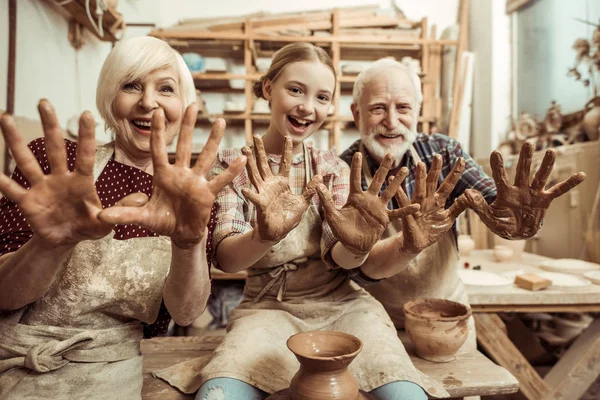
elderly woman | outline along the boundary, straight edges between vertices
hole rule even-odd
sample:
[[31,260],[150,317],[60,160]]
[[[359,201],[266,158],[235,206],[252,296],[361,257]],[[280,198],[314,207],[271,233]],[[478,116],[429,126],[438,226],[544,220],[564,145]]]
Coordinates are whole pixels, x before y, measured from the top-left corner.
[[[97,107],[116,140],[96,151],[94,135],[95,124],[89,111],[80,117],[78,144],[63,139],[51,104],[43,99],[38,105],[45,136],[25,146],[10,115],[3,115],[0,121],[5,139],[18,165],[12,180],[0,174],[0,189],[6,196],[0,205],[0,399],[46,398],[51,399],[131,399],[140,397],[142,385],[142,359],[139,348],[144,325],[156,321],[162,303],[178,325],[189,325],[202,311],[209,295],[210,281],[205,249],[210,210],[217,193],[244,169],[245,157],[240,157],[224,172],[208,182],[205,175],[214,159],[224,128],[223,120],[216,122],[208,140],[194,167],[190,168],[192,135],[197,113],[193,80],[180,55],[162,41],[147,36],[121,42],[109,53],[101,72],[97,89]],[[175,164],[169,164],[166,147],[180,131]]]

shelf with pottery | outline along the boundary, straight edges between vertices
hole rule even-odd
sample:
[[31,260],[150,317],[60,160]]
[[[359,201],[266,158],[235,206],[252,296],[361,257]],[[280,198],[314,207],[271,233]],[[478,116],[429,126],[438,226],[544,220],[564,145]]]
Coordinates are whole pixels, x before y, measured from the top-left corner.
[[[424,97],[422,112],[421,130],[426,133],[430,132],[430,127],[441,118],[440,100],[436,89],[441,79],[441,57],[442,49],[449,46],[463,48],[461,40],[436,40],[435,26],[429,27],[426,17],[419,21],[409,21],[394,12],[385,16],[376,5],[300,13],[278,14],[262,16],[250,16],[223,20],[215,19],[189,20],[171,28],[154,30],[150,35],[163,39],[182,52],[199,54],[203,57],[212,57],[243,60],[243,73],[231,73],[226,67],[217,71],[209,69],[204,72],[194,72],[194,79],[197,87],[204,91],[245,93],[245,110],[253,110],[255,102],[252,85],[265,72],[265,67],[261,62],[270,57],[281,47],[291,42],[311,42],[323,47],[330,53],[333,63],[339,71],[337,84],[332,103],[335,111],[323,128],[329,131],[329,147],[339,148],[341,133],[352,117],[340,115],[340,98],[342,90],[348,96],[359,71],[348,73],[343,64],[349,61],[373,61],[391,54],[399,60],[408,56],[421,67]],[[250,143],[255,123],[259,123],[269,116],[258,116],[238,110],[237,115],[222,115],[228,121],[244,121],[246,140]],[[202,116],[203,122],[211,118]]]

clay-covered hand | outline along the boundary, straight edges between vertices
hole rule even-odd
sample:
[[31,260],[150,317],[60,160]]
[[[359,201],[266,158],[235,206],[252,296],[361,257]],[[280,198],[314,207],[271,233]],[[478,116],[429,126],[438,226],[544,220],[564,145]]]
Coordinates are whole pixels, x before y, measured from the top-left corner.
[[[442,167],[442,155],[436,154],[433,160],[429,173],[426,173],[426,167],[423,162],[419,162],[416,167],[416,173],[415,190],[413,195],[412,204],[420,204],[420,210],[411,215],[406,216],[402,218],[402,250],[413,254],[417,254],[434,243],[451,228],[455,220],[469,205],[465,195],[461,195],[447,210],[445,206],[446,202],[461,176],[465,166],[465,159],[461,157],[457,160],[451,171],[437,189],[437,185]],[[411,204],[405,192],[400,188],[395,196],[401,208]]]
[[157,109],[152,116],[150,147],[154,171],[152,197],[148,202],[143,199],[144,195],[139,193],[133,194],[123,199],[122,203],[137,203],[131,206],[125,204],[108,208],[102,211],[99,216],[103,221],[113,224],[135,224],[161,235],[169,236],[177,248],[188,249],[200,243],[205,235],[212,206],[217,194],[243,170],[246,160],[244,156],[238,157],[224,172],[207,182],[205,177],[216,156],[219,144],[224,134],[225,124],[224,120],[217,120],[213,125],[208,139],[193,167],[190,167],[193,133],[198,111],[195,103],[186,108],[177,144],[175,164],[169,163],[165,139],[165,118],[163,109]]
[[90,112],[84,112],[79,120],[79,137],[74,171],[68,171],[65,144],[53,106],[46,100],[41,100],[38,106],[44,132],[47,159],[51,172],[45,175],[38,162],[18,132],[13,118],[7,114],[2,115],[0,123],[6,144],[11,151],[19,169],[31,186],[28,191],[4,174],[0,174],[0,191],[17,204],[21,212],[29,224],[35,236],[52,246],[72,246],[81,241],[97,239],[107,235],[112,229],[111,225],[101,221],[98,216],[103,207],[96,192],[93,175],[93,168],[95,157],[95,123]]
[[391,221],[416,212],[421,207],[417,204],[410,205],[394,210],[390,210],[386,207],[408,174],[408,170],[404,167],[399,170],[394,179],[386,189],[379,195],[380,190],[393,163],[394,159],[391,154],[386,154],[367,191],[363,191],[361,186],[362,154],[358,152],[353,155],[350,179],[350,192],[346,203],[339,211],[334,204],[332,195],[322,183],[318,187],[318,193],[324,208],[326,219],[337,239],[347,248],[357,255],[368,253],[379,239]]
[[536,234],[542,223],[545,214],[552,201],[581,183],[586,177],[585,173],[581,172],[575,174],[547,190],[545,188],[556,158],[556,152],[553,148],[547,150],[540,166],[530,184],[530,172],[533,154],[533,144],[525,143],[521,150],[517,166],[514,185],[510,185],[501,153],[495,150],[491,155],[490,160],[493,176],[497,190],[497,196],[494,202],[488,205],[481,194],[477,190],[470,189],[466,191],[466,195],[472,208],[476,211],[481,219],[491,231],[504,238],[511,239],[525,239],[530,238]]
[[302,195],[295,195],[291,190],[289,183],[293,144],[290,137],[285,138],[279,173],[274,175],[269,165],[263,142],[260,136],[253,136],[254,144],[254,152],[246,145],[242,150],[243,154],[248,158],[247,171],[251,181],[255,188],[256,192],[243,188],[243,193],[257,208],[257,225],[255,229],[261,241],[272,242],[277,242],[281,240],[293,229],[299,224],[310,204],[310,200],[316,191],[316,185],[322,181],[321,176],[315,175],[307,185]]

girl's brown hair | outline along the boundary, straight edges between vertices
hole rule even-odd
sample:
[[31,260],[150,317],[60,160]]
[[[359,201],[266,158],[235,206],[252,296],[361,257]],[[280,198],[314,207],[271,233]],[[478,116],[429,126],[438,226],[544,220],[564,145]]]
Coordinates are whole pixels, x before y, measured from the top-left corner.
[[287,65],[294,62],[318,60],[329,68],[333,72],[335,79],[337,79],[335,69],[332,60],[325,50],[310,43],[302,42],[296,42],[287,45],[277,51],[274,55],[269,69],[266,74],[261,77],[260,80],[254,83],[253,88],[254,93],[257,98],[264,98],[263,91],[263,82],[266,78],[272,82],[275,81]]

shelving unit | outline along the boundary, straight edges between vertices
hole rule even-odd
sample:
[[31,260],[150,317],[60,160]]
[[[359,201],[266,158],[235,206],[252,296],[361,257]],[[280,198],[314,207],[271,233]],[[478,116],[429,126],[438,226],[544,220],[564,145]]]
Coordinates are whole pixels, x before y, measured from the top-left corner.
[[[328,117],[323,127],[329,131],[329,146],[339,149],[341,131],[354,125],[351,115],[342,115],[340,108],[340,96],[350,94],[357,75],[342,75],[341,63],[348,60],[359,61],[374,61],[383,57],[392,56],[399,60],[407,56],[420,61],[424,99],[419,123],[422,132],[429,133],[432,127],[441,117],[441,102],[437,93],[441,75],[441,54],[443,46],[457,46],[459,41],[435,39],[435,26],[429,31],[427,18],[414,22],[395,15],[381,15],[375,7],[357,7],[298,14],[274,15],[221,22],[204,20],[188,21],[171,28],[154,30],[151,35],[162,39],[181,52],[194,52],[206,57],[233,58],[243,62],[245,73],[215,72],[193,73],[197,89],[207,92],[244,93],[245,98],[245,111],[234,113],[214,113],[198,115],[198,123],[203,125],[214,118],[224,118],[229,124],[239,124],[243,122],[246,140],[250,142],[256,125],[263,124],[270,119],[269,114],[253,113],[254,101],[252,86],[262,75],[257,66],[258,58],[270,58],[274,52],[290,42],[311,42],[329,52],[338,73],[335,95],[332,102],[334,109],[333,114]],[[229,88],[227,82],[233,80],[245,80],[244,88]],[[397,29],[400,25],[407,29]]]

